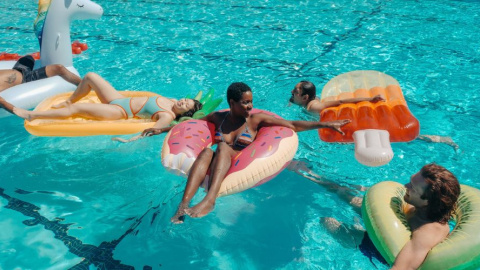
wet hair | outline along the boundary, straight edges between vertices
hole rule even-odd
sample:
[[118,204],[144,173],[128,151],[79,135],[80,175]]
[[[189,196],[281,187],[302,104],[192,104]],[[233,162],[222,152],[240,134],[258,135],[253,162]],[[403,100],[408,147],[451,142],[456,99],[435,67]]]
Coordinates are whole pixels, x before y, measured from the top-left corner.
[[229,104],[231,99],[232,99],[237,102],[241,100],[243,93],[251,91],[251,88],[246,84],[242,82],[234,82],[228,87],[227,92],[227,100]]
[[301,94],[302,96],[308,94],[309,96],[309,101],[314,100],[316,97],[316,88],[314,84],[312,82],[308,81],[301,81],[302,94]]
[[194,107],[190,110],[189,110],[182,114],[178,116],[177,116],[176,120],[177,120],[182,117],[192,117],[194,113],[203,108],[203,104],[198,101],[199,100],[192,99],[194,103]]
[[427,186],[424,193],[421,197],[423,199],[427,199],[428,203],[427,208],[427,217],[432,220],[443,224],[447,223],[454,211],[460,192],[460,186],[456,177],[449,171],[445,168],[434,163],[432,163],[424,166],[421,170],[422,177],[426,180]]

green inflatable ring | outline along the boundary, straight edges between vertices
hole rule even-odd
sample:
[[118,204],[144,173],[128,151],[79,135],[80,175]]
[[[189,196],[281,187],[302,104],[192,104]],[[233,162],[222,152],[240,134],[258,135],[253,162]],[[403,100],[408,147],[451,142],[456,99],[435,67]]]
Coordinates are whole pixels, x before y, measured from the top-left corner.
[[[400,251],[410,238],[411,234],[404,214],[405,204],[403,197],[405,193],[405,187],[399,183],[390,181],[385,181],[372,186],[365,195],[362,206],[362,216],[369,236],[377,249],[386,261],[391,265]],[[466,185],[461,185],[461,193],[456,207],[455,226],[446,239],[431,250],[422,265],[419,269],[478,269],[480,265],[480,234],[477,230],[480,226],[480,190]]]

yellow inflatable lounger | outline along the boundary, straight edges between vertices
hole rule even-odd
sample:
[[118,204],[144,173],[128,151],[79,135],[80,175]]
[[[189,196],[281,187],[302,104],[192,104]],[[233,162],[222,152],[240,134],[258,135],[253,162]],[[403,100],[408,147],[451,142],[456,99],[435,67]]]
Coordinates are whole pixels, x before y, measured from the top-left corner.
[[[403,199],[405,192],[404,186],[397,182],[385,181],[372,186],[364,197],[362,208],[362,216],[369,236],[377,249],[391,266],[402,248],[409,241],[411,233],[408,227],[404,212],[406,204]],[[480,227],[480,190],[466,185],[461,185],[461,193],[456,207],[455,226],[446,239],[431,250],[425,260],[420,269],[480,269],[480,235],[478,231]]]
[[[25,121],[25,129],[33,135],[40,136],[65,136],[69,137],[80,136],[105,135],[117,135],[132,134],[140,132],[145,129],[153,127],[155,122],[149,119],[127,119],[107,121],[103,120],[92,120],[79,117],[64,119],[38,119],[31,121]],[[67,92],[50,97],[42,101],[35,109],[37,111],[45,111],[51,109],[52,106],[66,100],[73,92]],[[122,91],[122,95],[129,97],[159,96],[156,93],[144,91]],[[101,103],[97,96],[94,92],[91,92],[86,96],[76,103]]]

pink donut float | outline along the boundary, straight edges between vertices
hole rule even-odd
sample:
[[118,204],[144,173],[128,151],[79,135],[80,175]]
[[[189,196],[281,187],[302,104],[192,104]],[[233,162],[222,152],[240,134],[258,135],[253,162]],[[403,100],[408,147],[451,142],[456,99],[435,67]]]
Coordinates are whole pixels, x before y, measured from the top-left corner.
[[[231,166],[219,190],[218,197],[233,194],[262,184],[272,179],[286,167],[293,158],[298,147],[298,138],[296,132],[288,128],[279,126],[261,128],[258,132],[254,141],[248,146],[237,154],[232,160]],[[210,147],[214,142],[213,140],[215,132],[213,124],[202,120],[190,120],[181,123],[172,128],[165,138],[161,153],[162,163],[168,170],[180,175],[187,176],[193,163],[201,151],[206,147]],[[252,113],[264,113],[278,117],[271,113],[263,110],[253,109]]]

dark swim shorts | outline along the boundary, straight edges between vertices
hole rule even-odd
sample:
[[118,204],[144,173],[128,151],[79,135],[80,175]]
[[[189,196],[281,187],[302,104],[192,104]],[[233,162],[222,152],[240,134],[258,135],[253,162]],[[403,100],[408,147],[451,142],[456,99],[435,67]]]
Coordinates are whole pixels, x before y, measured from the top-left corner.
[[17,61],[12,69],[14,69],[22,73],[22,83],[38,80],[42,79],[47,78],[45,67],[42,67],[38,69],[34,70],[33,69],[35,61],[33,57],[30,55],[28,55],[21,58]]
[[384,265],[388,266],[388,264],[379,251],[377,250],[372,241],[368,235],[366,231],[363,238],[362,242],[359,246],[359,250],[366,256],[367,256],[372,264],[377,268],[373,260],[374,258],[378,261]]

